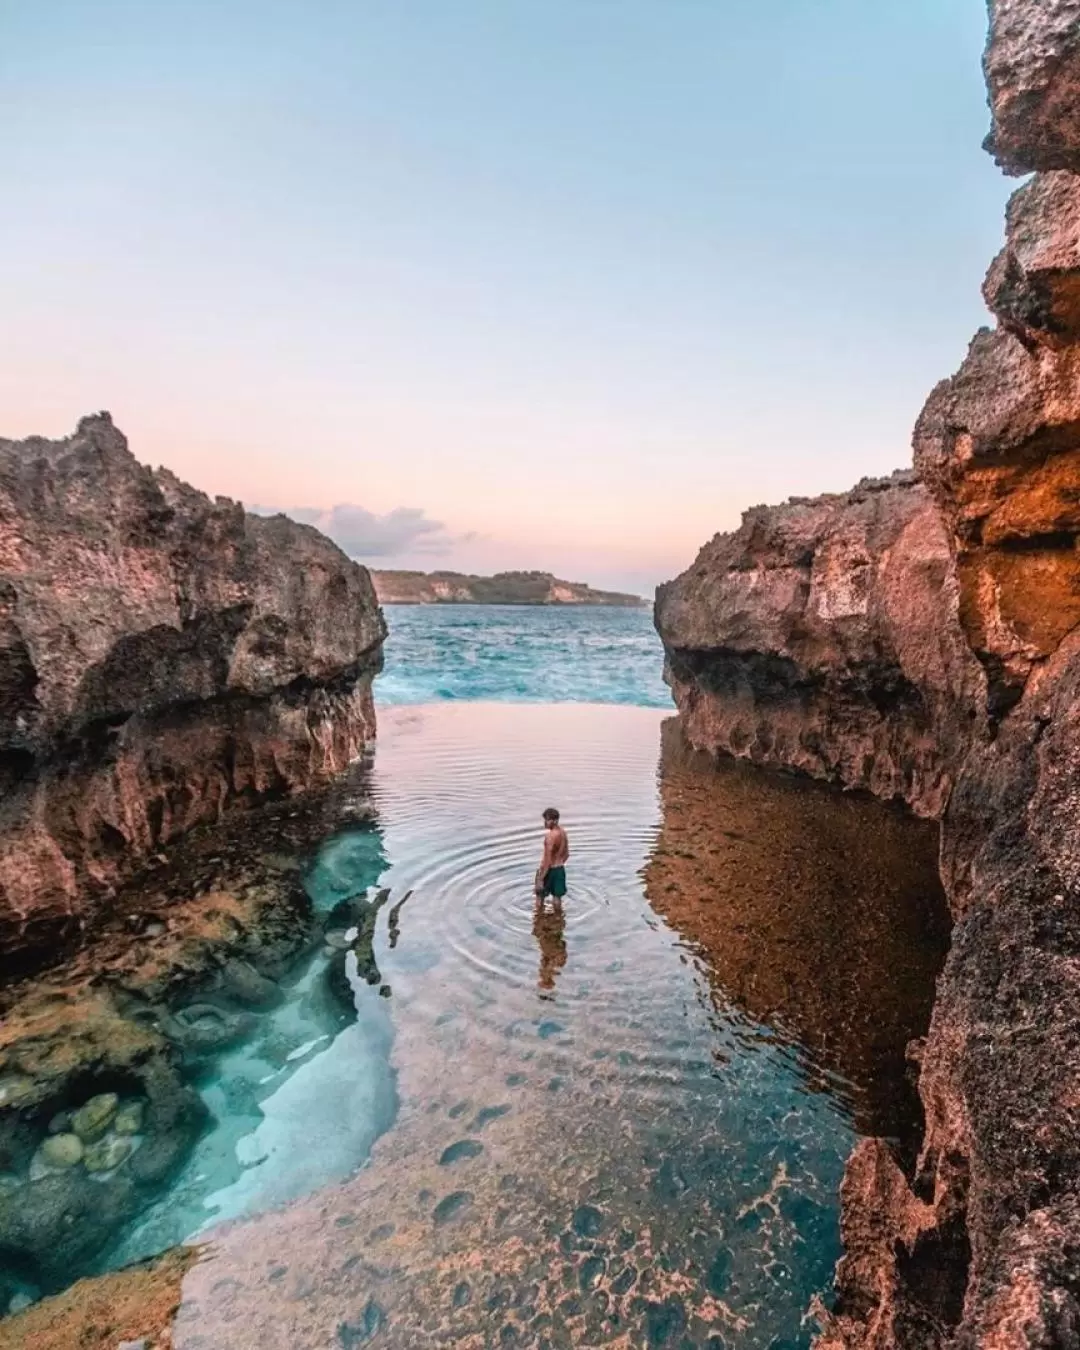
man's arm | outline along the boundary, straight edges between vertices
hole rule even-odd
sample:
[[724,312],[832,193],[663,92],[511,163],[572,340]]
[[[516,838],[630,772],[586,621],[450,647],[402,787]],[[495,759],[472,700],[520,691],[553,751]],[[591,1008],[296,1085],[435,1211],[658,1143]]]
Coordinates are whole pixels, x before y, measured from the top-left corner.
[[541,862],[536,875],[535,888],[538,894],[542,889],[543,880],[551,864],[551,858],[554,844],[551,831],[546,831]]

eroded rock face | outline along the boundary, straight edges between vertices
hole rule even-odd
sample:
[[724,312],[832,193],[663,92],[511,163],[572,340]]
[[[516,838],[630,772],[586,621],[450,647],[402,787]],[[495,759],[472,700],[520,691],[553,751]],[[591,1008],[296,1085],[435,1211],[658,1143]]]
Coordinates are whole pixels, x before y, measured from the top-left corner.
[[1080,184],[1074,174],[1066,172],[1041,173],[1013,195],[1007,209],[1007,244],[992,264],[983,287],[984,298],[1001,325],[1029,346],[1065,347],[1080,338]]
[[107,413],[85,419],[66,441],[0,442],[0,950],[16,960],[83,928],[121,880],[144,859],[197,825],[218,819],[227,809],[303,789],[334,774],[355,758],[375,731],[370,682],[380,665],[384,625],[368,575],[318,532],[285,519],[250,516],[237,503],[207,498],[163,470],[152,471],[137,463]]
[[989,672],[994,712],[1001,712],[1020,696],[1033,664],[1049,656],[1080,620],[1080,389],[1080,347],[1028,349],[1007,330],[978,333],[959,372],[935,389],[917,423],[914,440],[915,464],[940,506],[954,541],[960,597],[960,619],[967,639]]
[[748,511],[739,530],[710,541],[687,572],[657,591],[656,622],[667,653],[667,676],[693,745],[906,799],[921,815],[940,815],[977,718],[983,676],[964,643],[957,616],[957,590],[947,534],[933,502],[913,475],[900,473],[888,480],[867,480],[850,493]]
[[990,0],[990,38],[983,62],[993,114],[993,128],[986,145],[1006,172],[1018,174],[1033,170],[1080,169],[1080,0]]

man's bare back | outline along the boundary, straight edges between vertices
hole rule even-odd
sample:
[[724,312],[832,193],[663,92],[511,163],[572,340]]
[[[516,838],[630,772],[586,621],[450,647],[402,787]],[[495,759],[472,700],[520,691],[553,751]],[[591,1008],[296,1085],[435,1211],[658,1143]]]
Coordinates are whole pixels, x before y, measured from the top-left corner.
[[565,866],[569,858],[569,844],[566,832],[559,823],[559,812],[550,807],[544,814],[545,834],[542,860],[536,875],[535,892],[541,904],[548,894],[552,896],[556,904],[560,904],[566,893]]

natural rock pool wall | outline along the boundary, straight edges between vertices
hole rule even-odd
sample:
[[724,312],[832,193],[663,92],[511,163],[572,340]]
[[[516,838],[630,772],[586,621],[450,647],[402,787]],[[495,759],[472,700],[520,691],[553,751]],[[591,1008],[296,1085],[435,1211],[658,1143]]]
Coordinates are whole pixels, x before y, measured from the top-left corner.
[[1006,247],[992,265],[984,290],[999,327],[979,332],[959,373],[934,390],[914,432],[917,483],[907,474],[848,494],[748,512],[740,531],[707,544],[691,570],[659,591],[656,614],[686,734],[695,745],[897,796],[942,822],[941,871],[955,924],[927,1041],[912,1047],[926,1123],[918,1160],[905,1172],[884,1140],[864,1139],[849,1164],[843,1189],[845,1256],[838,1269],[838,1299],[819,1344],[827,1348],[1058,1347],[1080,1342],[1080,872],[1080,245],[1076,231],[1080,153],[1080,7],[1072,0],[993,0],[986,69],[995,121],[990,146],[1007,171],[1039,171],[1009,204]]
[[195,826],[218,820],[233,807],[251,805],[325,782],[355,759],[375,730],[370,681],[379,668],[385,628],[368,574],[318,532],[280,517],[256,518],[226,498],[210,499],[161,470],[138,464],[107,413],[83,419],[70,439],[0,441],[0,955],[6,966],[39,963],[90,926],[122,882],[147,860]]

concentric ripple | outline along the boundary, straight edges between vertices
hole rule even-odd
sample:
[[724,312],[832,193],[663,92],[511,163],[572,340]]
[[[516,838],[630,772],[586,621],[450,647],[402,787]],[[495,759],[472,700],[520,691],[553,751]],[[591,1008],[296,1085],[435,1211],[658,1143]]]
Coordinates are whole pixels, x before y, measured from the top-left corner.
[[[642,708],[608,709],[599,720],[588,707],[505,708],[464,705],[430,711],[402,710],[383,714],[375,784],[391,868],[381,882],[397,893],[413,892],[402,918],[402,939],[382,968],[409,1015],[468,1019],[472,1040],[535,1039],[536,1058],[555,1074],[584,1070],[597,1080],[612,1076],[643,1097],[694,1087],[695,1078],[712,1073],[712,1063],[685,1039],[684,1002],[700,997],[691,977],[685,978],[681,999],[672,1000],[672,947],[678,944],[643,901],[640,873],[658,832],[656,771],[660,714]],[[538,917],[532,889],[543,841],[542,810],[557,804],[570,837],[569,893],[560,917],[548,905]]]
[[[374,948],[375,986],[352,965],[357,1011],[389,1013],[398,1115],[357,1172],[312,1197],[216,1236],[213,1260],[192,1271],[173,1340],[178,1350],[324,1350],[328,1345],[520,1347],[598,1346],[786,1350],[811,1344],[813,1296],[826,1297],[839,1247],[838,1184],[859,1123],[891,1133],[889,1079],[930,1003],[935,957],[919,948],[919,888],[933,871],[933,842],[882,806],[754,772],[686,771],[669,756],[662,713],[650,708],[449,703],[383,710],[372,778],[378,821],[326,841],[306,883],[320,907],[377,887],[383,892]],[[543,845],[542,811],[559,807],[572,844],[564,912],[536,911],[532,885]],[[293,1144],[316,1147],[323,1095],[338,1103],[368,1071],[349,1046],[309,1078]]]

